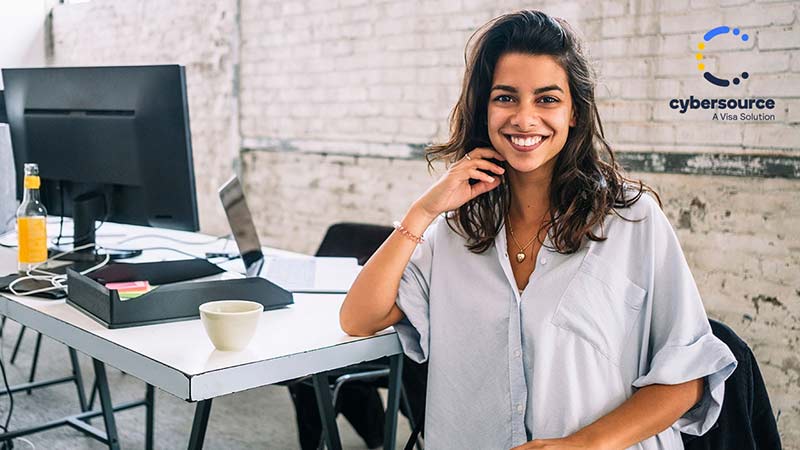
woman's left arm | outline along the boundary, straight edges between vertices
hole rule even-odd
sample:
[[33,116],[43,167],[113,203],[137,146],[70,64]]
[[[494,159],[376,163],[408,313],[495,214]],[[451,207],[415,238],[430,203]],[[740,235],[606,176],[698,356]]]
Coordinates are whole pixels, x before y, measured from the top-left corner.
[[536,439],[511,450],[523,450],[544,449],[551,450],[570,449],[615,450],[627,448],[661,432],[673,424],[684,414],[702,399],[704,389],[704,377],[676,385],[651,385],[640,388],[627,400],[614,410],[570,436],[557,439]]

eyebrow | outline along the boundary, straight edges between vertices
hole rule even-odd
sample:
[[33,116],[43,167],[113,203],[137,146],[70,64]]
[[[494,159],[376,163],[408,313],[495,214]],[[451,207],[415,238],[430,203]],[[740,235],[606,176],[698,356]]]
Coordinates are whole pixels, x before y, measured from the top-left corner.
[[[548,91],[554,90],[559,91],[563,93],[564,91],[556,84],[552,85],[541,87],[534,90],[534,96]],[[512,93],[516,93],[519,91],[514,87],[506,85],[496,85],[492,87],[492,91],[496,90],[500,90],[507,91]]]

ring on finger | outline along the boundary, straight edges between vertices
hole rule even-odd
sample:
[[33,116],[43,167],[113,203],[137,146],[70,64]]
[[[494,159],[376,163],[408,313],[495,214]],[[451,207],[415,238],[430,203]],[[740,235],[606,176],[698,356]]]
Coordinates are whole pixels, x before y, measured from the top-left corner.
[[473,160],[472,159],[469,154],[468,152],[466,155],[465,153],[465,159],[467,159],[469,161]]

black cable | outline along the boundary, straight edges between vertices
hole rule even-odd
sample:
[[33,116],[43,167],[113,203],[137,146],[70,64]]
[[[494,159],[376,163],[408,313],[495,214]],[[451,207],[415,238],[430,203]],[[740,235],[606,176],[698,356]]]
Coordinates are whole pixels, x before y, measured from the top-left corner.
[[2,374],[4,385],[10,401],[9,409],[4,425],[1,425],[3,432],[8,432],[8,427],[10,423],[10,419],[12,414],[14,405],[13,396],[9,385],[5,368],[4,363],[0,360],[0,370]]
[[[63,244],[68,245],[73,244],[77,241],[81,240],[89,236],[92,233],[87,233],[77,238],[77,239],[73,236],[68,235],[64,236],[59,235],[59,240],[61,237],[66,238],[72,238],[72,242],[66,242]],[[102,227],[109,217],[107,214],[103,219],[100,220],[100,224],[95,227],[94,231],[95,233]],[[60,245],[59,242],[54,242],[55,245]],[[63,221],[63,216],[62,219]]]
[[60,241],[62,237],[63,233],[64,208],[64,198],[63,181],[59,179],[60,206],[60,213],[59,230],[59,234],[56,240],[55,245],[60,247]]
[[[14,406],[13,394],[9,385],[7,375],[2,357],[0,357],[0,370],[2,373],[3,382],[9,399],[9,408],[4,425],[0,425],[4,433],[7,433]],[[13,439],[9,439],[3,441],[0,445],[0,449],[5,450],[13,449]],[[2,341],[3,337],[0,333],[0,346],[2,346]]]
[[89,236],[93,233],[96,233],[110,217],[110,210],[104,196],[104,217],[100,220],[100,224],[95,227],[94,231],[77,237],[71,236],[64,236],[63,233],[64,207],[64,196],[63,181],[59,181],[60,201],[60,213],[59,234],[54,243],[54,245],[59,246],[61,245],[61,238],[72,238],[72,242],[64,244],[70,244],[74,245],[74,243],[83,239]]

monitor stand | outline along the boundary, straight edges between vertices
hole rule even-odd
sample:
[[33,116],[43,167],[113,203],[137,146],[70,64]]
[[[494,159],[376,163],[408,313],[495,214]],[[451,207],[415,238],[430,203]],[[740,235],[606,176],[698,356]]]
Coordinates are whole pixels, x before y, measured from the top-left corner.
[[[77,196],[73,200],[73,248],[95,243],[95,221],[100,220],[106,220],[108,216],[105,196],[100,192],[94,191]],[[103,249],[98,251],[94,246],[61,256],[58,260],[69,261],[91,262],[95,261],[99,263],[108,255],[110,260],[126,259],[141,255],[142,251],[138,250]],[[63,252],[56,249],[51,249],[55,254]]]

